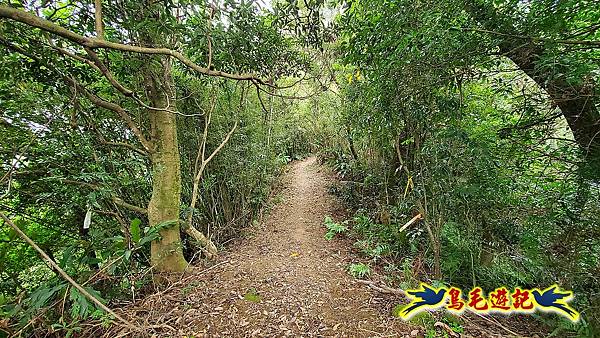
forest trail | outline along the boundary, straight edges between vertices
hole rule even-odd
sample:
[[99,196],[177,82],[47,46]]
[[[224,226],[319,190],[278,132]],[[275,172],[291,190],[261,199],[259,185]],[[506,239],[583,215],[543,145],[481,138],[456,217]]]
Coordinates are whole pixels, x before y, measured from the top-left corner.
[[[250,229],[250,234],[231,247],[231,251],[222,253],[217,264],[205,271],[193,272],[172,288],[149,297],[132,307],[134,318],[145,318],[147,324],[165,324],[169,331],[186,336],[277,336],[408,337],[413,328],[390,314],[390,303],[353,279],[346,271],[349,262],[348,249],[343,241],[327,241],[324,237],[325,231],[323,220],[325,216],[340,213],[340,207],[326,189],[331,177],[312,157],[292,164],[283,178],[285,187],[281,193],[283,200],[275,205],[262,225]],[[168,332],[158,331],[158,337]]]

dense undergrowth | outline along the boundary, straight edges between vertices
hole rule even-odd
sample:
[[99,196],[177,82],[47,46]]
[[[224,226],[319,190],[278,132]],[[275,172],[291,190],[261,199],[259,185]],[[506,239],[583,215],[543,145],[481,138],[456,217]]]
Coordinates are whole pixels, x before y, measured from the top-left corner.
[[[158,126],[154,121],[157,109],[149,110],[138,101],[147,100],[149,106],[161,104],[152,95],[148,81],[165,69],[165,62],[148,56],[105,51],[96,51],[123,85],[137,91],[138,99],[123,96],[94,68],[86,69],[85,50],[52,40],[39,30],[25,29],[25,24],[3,21],[0,78],[2,187],[0,209],[66,272],[94,296],[111,307],[140,299],[148,292],[155,292],[157,268],[153,265],[151,248],[178,220],[150,224],[146,208],[156,187],[153,180],[164,167],[153,168],[153,153],[136,140],[134,125],[149,139],[159,140]],[[163,108],[176,116],[177,146],[180,158],[178,178],[167,185],[181,184],[179,220],[188,220],[220,249],[259,216],[275,180],[289,161],[304,156],[314,149],[306,110],[299,109],[299,103],[279,96],[297,94],[299,85],[292,92],[262,88],[249,82],[196,76],[180,64],[174,64],[171,71],[172,101]],[[224,12],[212,13],[205,2],[167,5],[131,2],[107,5],[104,12],[107,38],[143,40],[138,34],[153,36],[167,34],[188,44],[190,59],[202,63],[208,58],[215,69],[240,73],[252,70],[284,87],[294,85],[296,72],[311,73],[308,51],[296,48],[296,39],[281,35],[282,28],[272,23],[277,17],[243,4],[231,4]],[[0,230],[0,335],[41,335],[70,336],[79,332],[86,321],[94,319],[109,325],[115,320],[50,269],[38,254],[3,221]],[[30,4],[23,2],[11,6],[28,11],[37,9],[42,17],[85,34],[88,9],[73,3]],[[196,264],[205,258],[206,249],[181,227],[180,249],[188,264]],[[133,121],[127,121],[113,111],[96,106],[85,94],[84,90],[122,106]],[[187,11],[187,23],[203,29],[185,30],[173,15],[177,9]],[[80,80],[82,87],[71,87],[60,78],[64,73]],[[195,205],[191,205],[196,175],[201,173]],[[62,47],[81,56],[71,57],[57,52]],[[155,13],[164,16],[162,26],[155,25]],[[211,52],[206,51],[206,43],[211,43]]]
[[[60,267],[86,285],[87,290],[105,301],[140,299],[147,292],[154,292],[149,242],[159,237],[158,228],[148,227],[145,216],[115,207],[109,202],[113,191],[119,190],[122,198],[133,204],[148,199],[151,180],[142,159],[116,151],[94,150],[96,141],[92,135],[77,135],[77,144],[64,144],[49,133],[31,143],[41,163],[30,159],[27,165],[30,170],[49,170],[45,177],[19,177],[14,179],[11,197],[3,199],[2,209],[14,213],[14,222],[56,260]],[[250,96],[242,112],[217,106],[223,116],[231,116],[212,120],[214,140],[208,142],[207,149],[214,149],[234,119],[243,119],[243,123],[206,169],[202,183],[194,217],[203,225],[199,230],[203,231],[219,246],[238,236],[242,229],[257,219],[275,180],[289,161],[306,155],[310,149],[291,117],[271,117],[266,124],[256,96]],[[2,231],[0,247],[2,274],[0,305],[2,317],[10,319],[12,325],[28,331],[52,331],[60,335],[77,332],[82,320],[103,318],[109,323],[115,319],[105,314],[58,276],[53,273],[27,244],[19,240],[13,230]],[[204,124],[181,121],[180,142],[183,169],[192,166],[197,149],[198,132]],[[182,171],[183,193],[181,217],[187,217],[191,183],[191,169]],[[196,264],[202,257],[192,239],[182,233],[185,256],[191,264]],[[64,163],[47,161],[50,157],[65,148],[74,156],[91,159],[97,156],[99,160]],[[107,186],[101,191],[60,183],[63,178],[85,182],[102,182]],[[91,220],[89,230],[82,229],[88,209]],[[235,100],[223,95],[223,102],[239,102],[239,89]]]
[[[578,100],[566,93],[584,84],[594,87],[598,79],[597,49],[576,50],[553,42],[538,43],[512,39],[502,35],[460,28],[481,27],[536,36],[561,36],[591,24],[599,12],[584,4],[566,2],[554,7],[548,2],[533,2],[528,5],[507,1],[490,4],[486,2],[426,1],[415,7],[411,2],[353,1],[340,20],[338,79],[339,96],[331,98],[336,106],[331,113],[340,129],[335,140],[321,150],[321,158],[339,174],[342,183],[334,191],[355,213],[344,225],[356,240],[355,247],[386,270],[391,282],[404,288],[416,287],[421,280],[468,288],[479,286],[488,292],[500,287],[545,287],[556,283],[575,292],[574,306],[583,314],[580,322],[573,323],[557,315],[537,314],[533,317],[550,326],[553,336],[596,336],[600,325],[599,308],[600,214],[597,155],[589,138],[582,146],[583,132],[567,118],[568,108],[563,101]],[[536,54],[528,59],[534,69],[524,68],[522,57],[534,48]],[[592,103],[588,112],[580,109],[578,114],[591,114],[597,119],[597,104]],[[424,218],[399,231],[410,219],[419,214]],[[597,103],[597,94],[590,94],[588,101]],[[563,68],[561,63],[570,64],[571,70]],[[595,30],[587,38],[598,37]]]

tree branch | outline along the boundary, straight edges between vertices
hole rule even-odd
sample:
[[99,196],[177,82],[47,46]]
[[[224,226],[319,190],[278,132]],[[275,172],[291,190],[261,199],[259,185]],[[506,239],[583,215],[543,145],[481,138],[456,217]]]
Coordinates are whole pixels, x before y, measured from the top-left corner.
[[64,80],[71,86],[75,88],[78,92],[82,92],[91,102],[97,106],[110,110],[118,114],[136,136],[144,148],[148,153],[154,153],[154,148],[151,142],[146,139],[142,132],[123,107],[112,102],[103,99],[90,92],[75,80],[64,75]]
[[357,282],[366,285],[374,290],[379,291],[377,292],[392,294],[398,295],[406,297],[406,293],[404,290],[391,288],[385,285],[377,286],[373,281],[367,280],[362,280],[358,279]]
[[122,322],[129,327],[137,331],[139,330],[131,323],[117,314],[101,302],[76,282],[63,270],[32,240],[3,213],[0,211],[0,217],[24,240],[37,251],[48,264],[62,277],[83,295],[103,310]]
[[[202,142],[198,150],[197,156],[194,168],[194,175],[192,193],[190,205],[190,212],[187,218],[187,222],[184,222],[184,229],[189,235],[195,239],[205,247],[205,253],[209,259],[217,255],[217,249],[215,245],[199,231],[193,227],[193,217],[196,201],[198,197],[199,184],[206,166],[214,157],[226,144],[237,127],[237,118],[233,127],[227,134],[218,147],[213,150],[209,157],[205,159],[205,155],[209,125],[212,113],[216,105],[216,97],[214,95],[210,110],[205,115],[205,122],[202,140]],[[198,163],[200,160],[200,165],[198,168]]]
[[122,142],[111,142],[103,140],[101,140],[101,144],[109,146],[124,147],[145,156],[149,156],[147,152],[132,145],[128,143]]
[[[148,214],[147,209],[137,206],[131,204],[126,202],[119,197],[113,195],[112,200],[116,205],[137,212],[141,214]],[[61,182],[69,184],[84,186],[93,190],[100,190],[101,186],[93,183],[83,182],[73,180],[65,179],[59,179]]]
[[[83,47],[97,68],[96,69],[100,71],[109,82],[114,87],[126,97],[132,97],[134,93],[132,90],[126,88],[117,81],[110,71],[93,50],[87,47]],[[98,1],[100,0],[95,0]]]
[[160,108],[149,106],[146,104],[131,90],[122,85],[114,76],[93,50],[85,46],[84,49],[90,58],[89,59],[68,51],[63,48],[57,47],[49,38],[49,46],[64,55],[86,64],[102,74],[109,82],[110,84],[126,97],[133,99],[139,105],[146,109],[158,111],[165,111],[187,117],[199,116],[196,114],[185,114],[165,108]]
[[109,82],[116,89],[125,96],[130,98],[134,100],[139,105],[146,109],[157,111],[164,111],[175,114],[186,115],[175,111],[169,110],[168,107],[164,108],[159,108],[150,106],[146,104],[131,90],[123,86],[114,76],[106,66],[100,59],[96,53],[90,48],[84,47],[85,50],[93,62],[93,68],[99,71]]
[[232,134],[233,134],[237,127],[238,122],[236,118],[234,125],[231,130],[230,130],[222,141],[220,145],[214,150],[204,162],[206,164],[211,161],[214,156],[222,149],[229,140]]
[[94,49],[99,48],[117,50],[127,52],[146,54],[163,55],[169,56],[177,59],[185,65],[196,72],[210,76],[221,77],[236,80],[254,81],[267,86],[273,87],[273,85],[267,83],[255,76],[250,74],[232,74],[225,72],[212,70],[200,66],[192,61],[181,53],[177,51],[166,48],[154,48],[137,46],[107,41],[102,39],[84,36],[71,31],[52,22],[39,17],[33,14],[4,5],[0,5],[0,18],[6,18],[29,25],[59,36],[82,46]]
[[[110,110],[118,114],[136,136],[146,151],[149,153],[153,153],[153,146],[151,142],[146,139],[142,132],[131,118],[125,109],[119,105],[105,100],[92,93],[73,78],[65,75],[57,69],[54,65],[42,61],[39,57],[28,52],[21,47],[10,42],[0,37],[0,43],[18,53],[28,57],[35,61],[48,67],[60,76],[66,84],[77,91],[82,93],[96,106]],[[65,55],[71,54],[70,52],[64,51]],[[0,13],[4,7],[0,5]],[[52,47],[62,52],[62,49]]]
[[128,203],[122,200],[121,198],[117,197],[113,197],[113,202],[117,205],[133,211],[137,212],[141,214],[146,214],[148,213],[147,209],[136,206]]
[[196,241],[201,245],[201,249],[205,254],[208,259],[211,259],[217,256],[218,251],[216,247],[213,242],[209,239],[201,232],[195,228],[189,223],[182,220],[179,220],[180,224],[185,232]]

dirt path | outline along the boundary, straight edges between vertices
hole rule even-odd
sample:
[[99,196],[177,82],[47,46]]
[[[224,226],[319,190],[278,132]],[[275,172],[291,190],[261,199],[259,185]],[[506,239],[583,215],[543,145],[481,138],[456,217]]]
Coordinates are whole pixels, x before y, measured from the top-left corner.
[[[186,276],[180,286],[150,297],[134,307],[143,311],[135,315],[147,318],[148,324],[164,323],[172,334],[202,336],[334,336],[347,337],[408,336],[412,329],[403,322],[390,316],[389,310],[377,302],[380,295],[374,294],[346,273],[349,260],[342,242],[324,240],[323,217],[338,214],[340,207],[327,191],[329,177],[316,162],[314,157],[292,164],[284,179],[286,187],[281,193],[283,201],[275,205],[264,224],[253,229],[251,235],[242,240],[221,256],[217,265],[207,271]],[[165,307],[170,308],[165,315]]]

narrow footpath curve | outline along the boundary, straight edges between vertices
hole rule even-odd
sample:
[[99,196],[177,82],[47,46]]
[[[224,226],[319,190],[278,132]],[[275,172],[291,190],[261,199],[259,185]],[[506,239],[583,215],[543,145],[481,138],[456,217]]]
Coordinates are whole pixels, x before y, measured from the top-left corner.
[[347,248],[340,248],[342,242],[324,240],[323,217],[339,212],[340,206],[327,190],[330,177],[313,157],[292,164],[283,179],[286,186],[282,192],[283,201],[274,206],[263,225],[254,228],[251,235],[231,247],[231,251],[223,253],[216,266],[203,273],[184,277],[184,282],[171,289],[149,297],[129,309],[128,315],[139,319],[144,318],[148,325],[163,323],[165,331],[157,330],[157,336],[170,335],[202,337],[290,336],[389,337],[409,337],[412,328],[374,302],[377,296],[346,273],[348,261],[346,256]]

